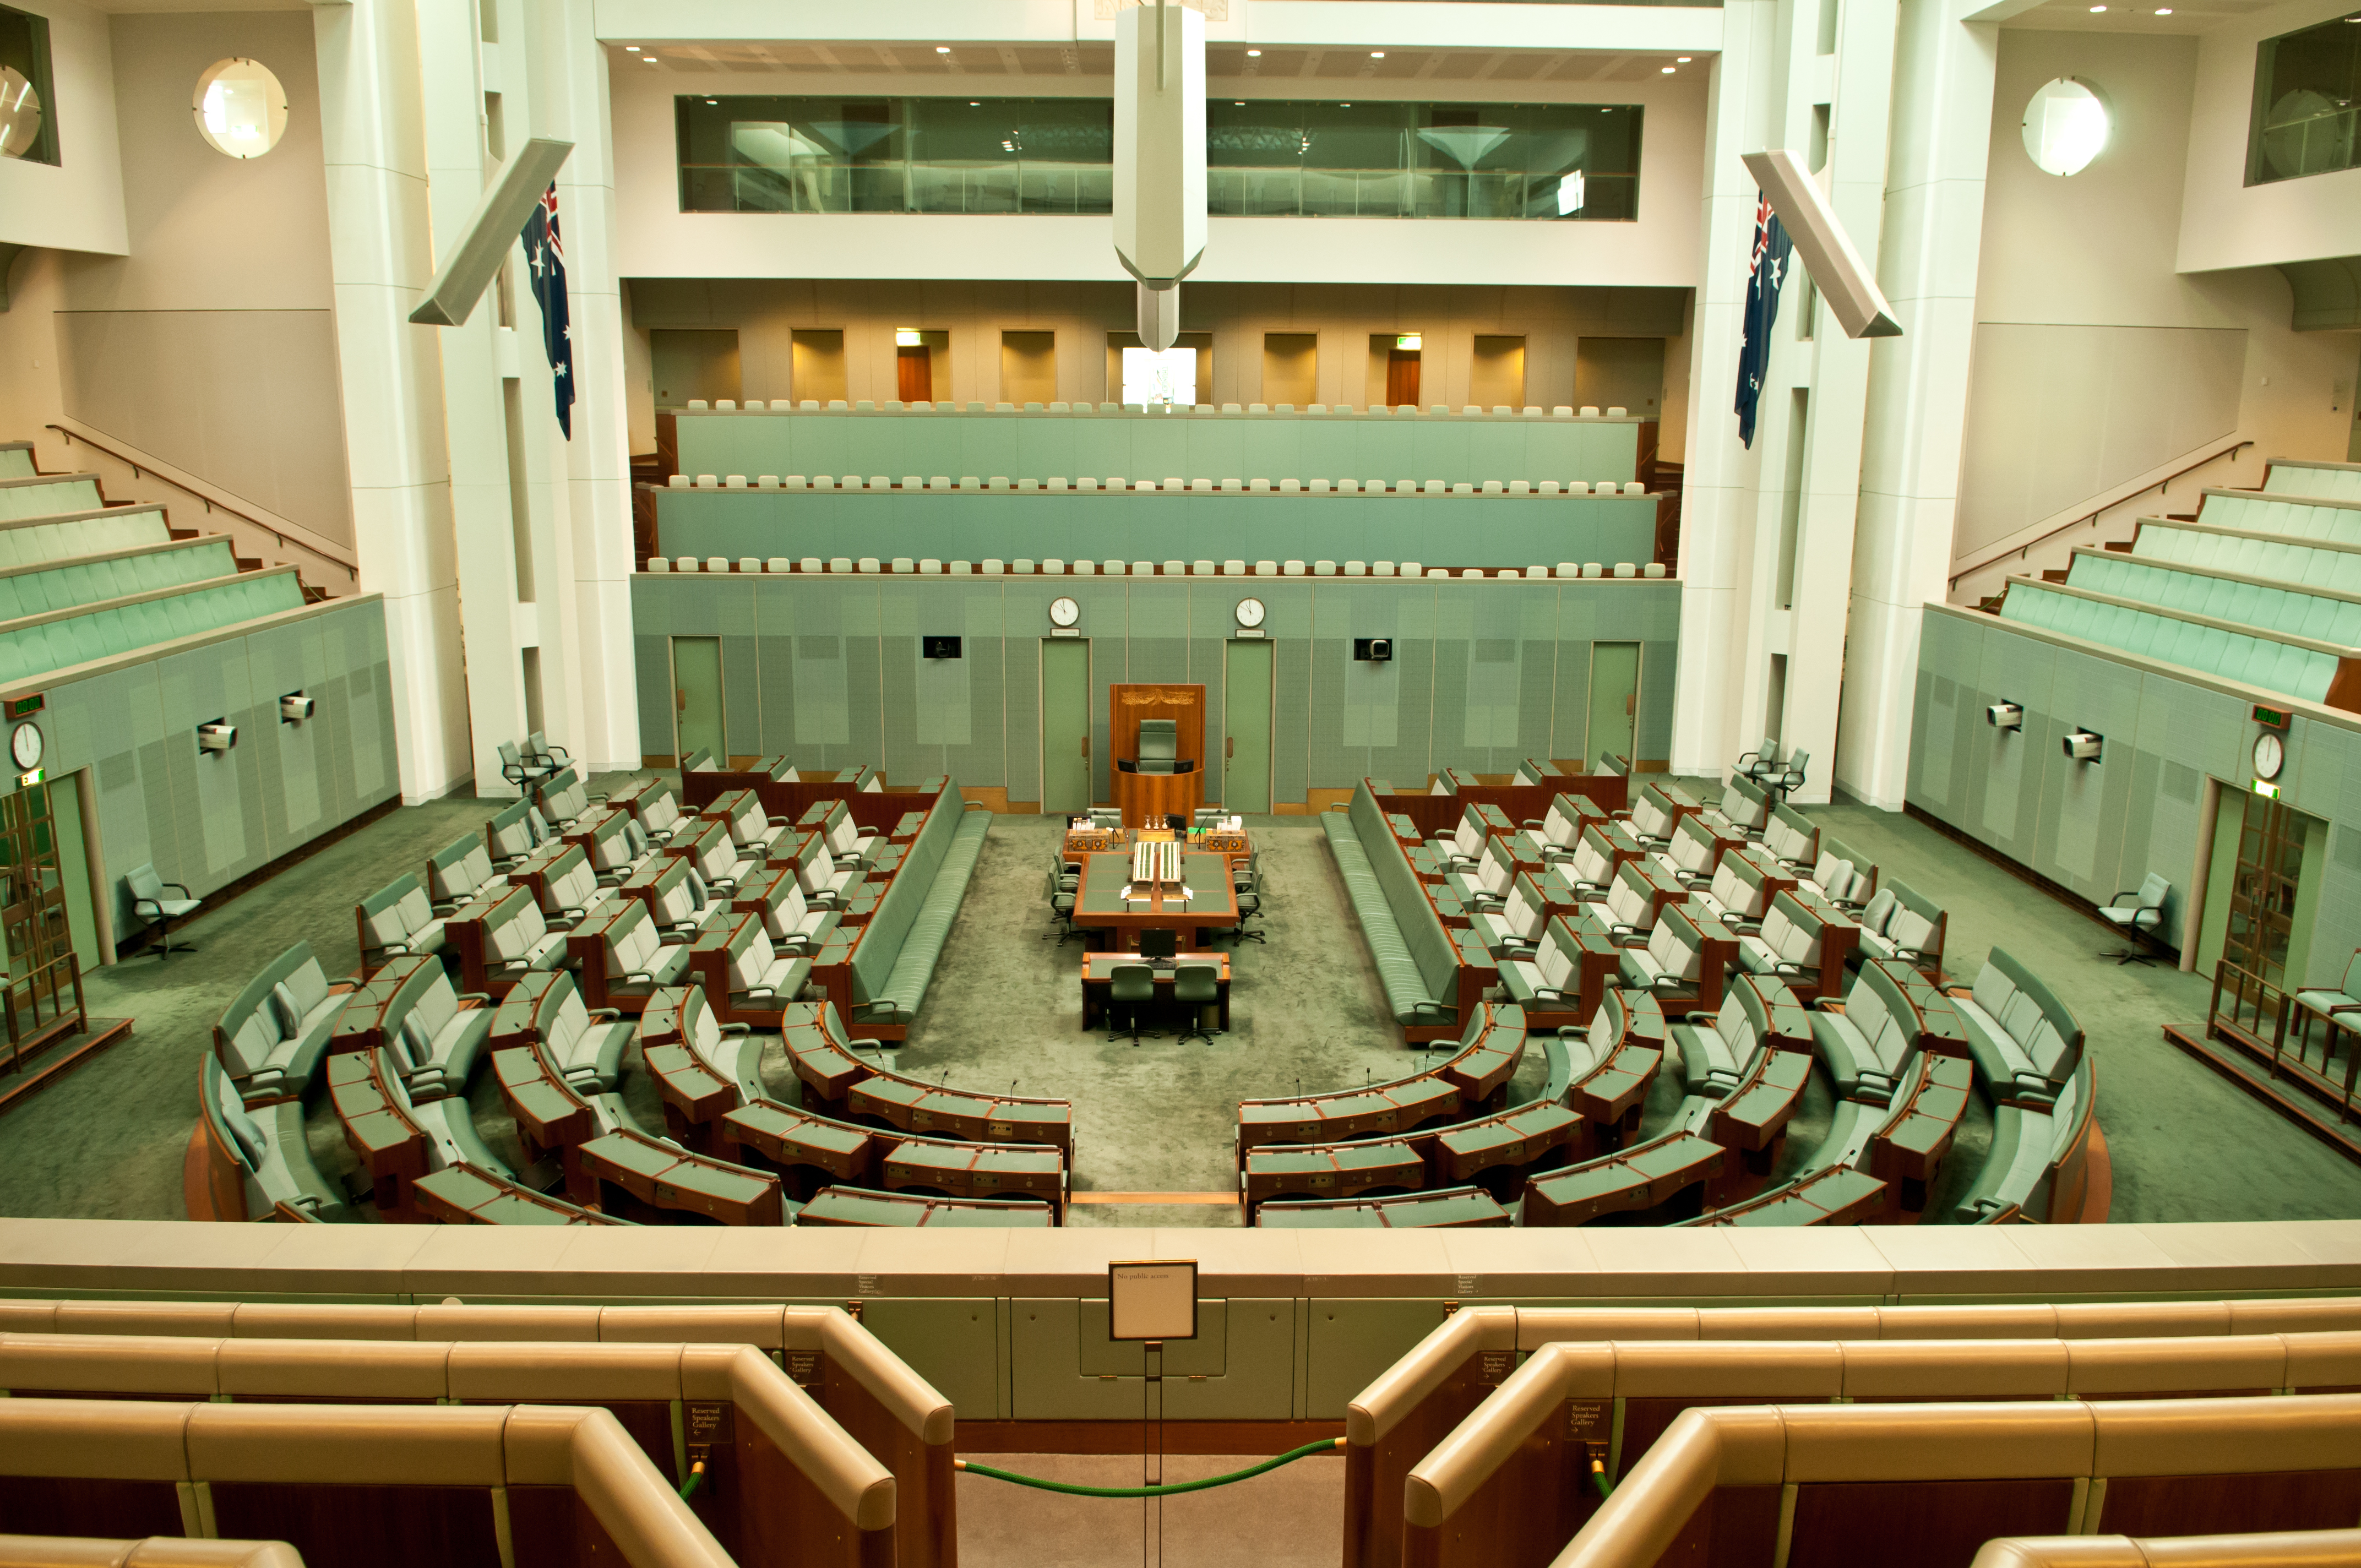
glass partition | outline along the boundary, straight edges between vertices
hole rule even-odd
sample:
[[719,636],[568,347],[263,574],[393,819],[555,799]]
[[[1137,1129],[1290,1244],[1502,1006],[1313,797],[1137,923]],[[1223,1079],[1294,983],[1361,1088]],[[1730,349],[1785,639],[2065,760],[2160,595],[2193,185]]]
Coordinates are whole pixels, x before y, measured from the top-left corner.
[[[1000,99],[755,97],[675,98],[683,212],[1106,214],[1112,208],[1112,102],[1102,99]],[[1642,110],[1638,105],[1432,104],[1219,100],[1208,104],[1208,208],[1213,214],[1627,221],[1635,218]]]
[[2356,114],[2361,114],[2361,12],[2263,41],[2258,49],[2246,182],[2250,185],[2344,170],[2361,162],[2356,144]]

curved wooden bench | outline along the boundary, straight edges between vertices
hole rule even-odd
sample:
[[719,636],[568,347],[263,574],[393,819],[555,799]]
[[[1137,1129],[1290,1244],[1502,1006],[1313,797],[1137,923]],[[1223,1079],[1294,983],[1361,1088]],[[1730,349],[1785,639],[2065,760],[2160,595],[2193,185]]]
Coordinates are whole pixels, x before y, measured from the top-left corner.
[[505,1178],[470,1165],[457,1165],[427,1174],[415,1183],[418,1211],[424,1216],[446,1223],[504,1224],[613,1225],[630,1223],[541,1194]]
[[1272,1144],[1333,1143],[1375,1135],[1402,1133],[1469,1110],[1497,1109],[1522,1058],[1526,1035],[1523,1011],[1511,1003],[1478,1003],[1461,1036],[1461,1049],[1439,1066],[1388,1084],[1296,1097],[1240,1102],[1236,1146],[1241,1160],[1251,1148]]
[[1589,1162],[1548,1172],[1528,1180],[1524,1194],[1523,1223],[1528,1227],[1580,1225],[1609,1213],[1649,1211],[1661,1208],[1690,1187],[1704,1188],[1702,1207],[1715,1207],[1730,1160],[1728,1149],[1691,1132],[1675,1131],[1638,1146]]
[[831,1002],[791,1005],[782,1024],[783,1044],[802,1087],[806,1105],[851,1120],[873,1119],[896,1130],[973,1141],[1044,1145],[1054,1147],[1071,1164],[1073,1145],[1071,1103],[1067,1100],[953,1091],[887,1070],[881,1064],[860,1058],[846,1043],[848,1036]]
[[578,1146],[577,1155],[584,1186],[568,1190],[587,1205],[599,1198],[599,1187],[609,1184],[655,1210],[704,1215],[730,1225],[779,1225],[785,1220],[781,1183],[775,1176],[691,1151],[633,1131],[620,1129]]
[[[1067,1201],[1066,1169],[1058,1150],[1045,1146],[1000,1145],[925,1137],[862,1126],[766,1099],[728,1113],[715,1130],[716,1146],[727,1158],[749,1150],[813,1194],[831,1182],[888,1190],[928,1190],[956,1199],[1017,1197],[1045,1202],[1062,1224]],[[817,1181],[796,1175],[796,1167],[808,1168],[828,1179]]]
[[1504,1228],[1512,1224],[1510,1213],[1480,1187],[1469,1186],[1356,1201],[1282,1201],[1265,1203],[1257,1213],[1256,1225],[1268,1228]]
[[1055,1225],[1055,1212],[1046,1204],[1027,1200],[954,1200],[916,1193],[883,1191],[832,1185],[820,1190],[796,1215],[794,1224],[807,1226],[1042,1228]]

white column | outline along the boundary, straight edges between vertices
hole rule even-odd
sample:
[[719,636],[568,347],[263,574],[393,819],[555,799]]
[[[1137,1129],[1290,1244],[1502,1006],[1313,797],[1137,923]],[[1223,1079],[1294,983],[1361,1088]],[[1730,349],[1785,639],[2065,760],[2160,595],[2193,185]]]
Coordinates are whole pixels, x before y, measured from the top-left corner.
[[[1792,794],[1797,803],[1824,803],[1831,797],[1841,688],[1847,674],[1847,625],[1872,350],[1869,342],[1846,337],[1829,312],[1818,309],[1810,344],[1808,423],[1795,548],[1792,607],[1786,616],[1784,709],[1778,727],[1784,753],[1809,752],[1803,782]],[[1830,113],[1828,161],[1821,174],[1834,213],[1868,266],[1876,268],[1892,115],[1895,0],[1841,0],[1833,55],[1817,56],[1810,40],[1792,57],[1799,82],[1830,71],[1825,95]],[[1796,136],[1806,136],[1811,107],[1823,93],[1804,92]],[[1768,660],[1748,689],[1762,692]],[[1798,327],[1806,301],[1793,299]]]
[[[630,592],[633,543],[621,291],[615,263],[615,192],[607,53],[596,36],[589,0],[526,0],[524,11],[533,43],[533,130],[572,140],[576,147],[557,178],[570,296],[575,396],[572,439],[551,475],[555,549],[550,576],[540,589],[545,638],[555,636],[565,650],[566,745],[598,770],[637,768],[641,758]],[[527,342],[521,354],[542,376],[523,379],[528,400],[539,395],[546,425],[546,368],[537,345]],[[551,641],[544,641],[544,682],[553,679]]]
[[1740,444],[1732,410],[1747,282],[1747,260],[1756,203],[1755,188],[1739,158],[1763,145],[1769,118],[1777,0],[1733,0],[1724,7],[1724,46],[1713,67],[1708,104],[1699,274],[1691,325],[1691,367],[1680,556],[1684,585],[1671,763],[1676,773],[1715,773],[1731,759],[1736,711],[1730,678],[1750,634],[1752,604],[1743,589],[1753,575],[1754,521],[1763,433],[1752,452]]
[[[472,763],[478,795],[513,795],[517,787],[502,777],[497,747],[501,740],[522,742],[527,732],[514,609],[518,595],[505,403],[500,365],[500,283],[497,280],[461,325],[438,329],[461,620],[467,652],[466,672]],[[428,197],[439,254],[447,253],[460,239],[495,160],[489,157],[481,16],[474,0],[415,0],[422,52],[439,65],[422,81],[425,143],[431,180]]]
[[1846,789],[1874,806],[1899,810],[1904,800],[1923,604],[1944,599],[1952,545],[1971,352],[1985,174],[1991,131],[1996,27],[1960,19],[1975,6],[1957,0],[1904,0],[1896,53],[1895,91],[1913,107],[1892,154],[1879,274],[1905,334],[1875,348],[1865,446],[1837,778]]
[[453,532],[435,330],[406,322],[433,273],[417,34],[413,12],[405,0],[355,0],[314,9],[337,335],[360,588],[384,594],[402,795],[411,804],[446,793],[469,775]]

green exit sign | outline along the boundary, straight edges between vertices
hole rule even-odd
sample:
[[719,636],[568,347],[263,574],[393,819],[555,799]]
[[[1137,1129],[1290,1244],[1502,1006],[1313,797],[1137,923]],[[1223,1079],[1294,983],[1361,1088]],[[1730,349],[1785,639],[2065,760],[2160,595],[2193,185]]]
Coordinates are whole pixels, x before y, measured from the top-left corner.
[[2290,722],[2290,713],[2260,705],[2254,705],[2251,715],[2254,722],[2270,729],[2286,729]]

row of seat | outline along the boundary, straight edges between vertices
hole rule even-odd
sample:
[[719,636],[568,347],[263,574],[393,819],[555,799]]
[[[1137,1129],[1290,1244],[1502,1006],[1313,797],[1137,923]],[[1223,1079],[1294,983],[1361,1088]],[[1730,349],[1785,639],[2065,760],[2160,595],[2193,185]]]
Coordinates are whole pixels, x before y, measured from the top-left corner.
[[960,560],[863,557],[741,558],[651,555],[646,569],[653,573],[764,573],[905,574],[964,576],[1044,575],[1167,576],[1358,576],[1482,579],[1665,578],[1668,569],[1661,563],[1558,563],[1554,568],[1538,565],[1500,569],[1427,567],[1422,563],[1334,561],[1066,561],[1061,559],[967,562]]
[[[1055,401],[940,403],[835,400],[749,400],[741,406],[744,412],[896,412],[1168,414],[1181,415],[1292,414],[1298,411],[1293,403],[1159,405]],[[1359,411],[1369,416],[1543,417],[1539,406],[1469,405],[1460,408],[1437,403],[1430,407],[1370,405]],[[1630,417],[1625,408],[1574,407],[1560,405],[1546,411],[1551,418],[1623,419]],[[737,400],[691,400],[686,405],[687,412],[741,412]],[[1355,415],[1355,406],[1311,403],[1301,411],[1308,414]]]
[[148,592],[29,617],[0,626],[0,681],[22,680],[302,608],[305,601],[296,568],[290,566]]
[[2361,598],[2259,581],[2203,566],[2158,561],[2115,552],[2078,548],[2072,554],[2066,581],[2069,585],[2172,610],[2346,647],[2361,647]]
[[96,473],[79,472],[27,476],[0,479],[0,521],[93,510],[104,507]]
[[2297,639],[2257,627],[2237,628],[2181,612],[2125,601],[2067,585],[2013,578],[1999,610],[2002,618],[2317,704],[2326,702],[2350,649]]
[[176,543],[138,542],[102,553],[88,553],[70,561],[0,568],[0,622],[235,576],[239,572],[231,541],[225,535],[210,535]]
[[2306,542],[2173,520],[2143,519],[2132,543],[2131,558],[2213,570],[2339,594],[2361,594],[2361,543],[2344,544]]
[[1201,478],[1127,481],[1122,478],[990,478],[906,476],[896,483],[883,474],[863,480],[856,476],[759,475],[751,483],[744,474],[678,473],[669,477],[668,489],[771,490],[945,492],[1216,494],[1389,494],[1399,496],[1478,495],[1495,497],[1612,495],[1643,496],[1651,493],[1642,481],[1487,480],[1453,482],[1440,479],[1394,481],[1343,479]]
[[2202,491],[2196,521],[2205,525],[2313,543],[2352,544],[2361,542],[2361,502],[2337,496],[2342,486],[2334,476],[2318,469],[2297,470],[2275,464],[2271,476],[2280,484],[2293,484],[2299,472],[2328,486],[2325,489],[2295,493],[2211,488]]
[[0,521],[0,570],[40,566],[83,557],[140,548],[161,548],[171,542],[167,512],[161,505],[148,504],[43,514]]

